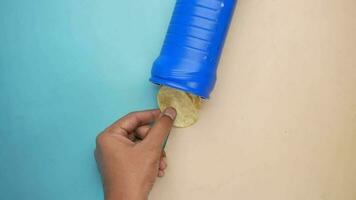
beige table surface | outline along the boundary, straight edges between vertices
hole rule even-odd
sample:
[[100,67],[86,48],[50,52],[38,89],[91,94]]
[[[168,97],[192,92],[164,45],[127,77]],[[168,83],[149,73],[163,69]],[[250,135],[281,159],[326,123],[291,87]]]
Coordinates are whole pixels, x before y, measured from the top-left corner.
[[167,148],[169,167],[165,178],[158,180],[149,199],[162,200],[177,200],[194,199],[211,200],[215,199],[268,200],[356,200],[356,0],[240,0],[235,14],[219,68],[219,79],[212,97],[203,107],[200,121],[191,128],[173,130]]

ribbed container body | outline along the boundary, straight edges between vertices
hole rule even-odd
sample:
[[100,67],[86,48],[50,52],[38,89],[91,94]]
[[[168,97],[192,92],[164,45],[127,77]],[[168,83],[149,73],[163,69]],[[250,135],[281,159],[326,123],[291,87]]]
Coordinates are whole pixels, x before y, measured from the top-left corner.
[[168,86],[188,92],[199,96],[207,100],[215,85],[217,68],[224,43],[231,20],[237,0],[177,0],[176,4],[165,40],[160,55],[155,61],[152,68],[150,81],[156,84]]

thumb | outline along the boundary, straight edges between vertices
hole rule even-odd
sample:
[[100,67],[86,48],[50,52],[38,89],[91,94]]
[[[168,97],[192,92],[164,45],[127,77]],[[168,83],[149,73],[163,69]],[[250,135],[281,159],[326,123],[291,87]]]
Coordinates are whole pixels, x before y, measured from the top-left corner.
[[161,116],[155,123],[148,133],[144,140],[141,142],[149,146],[152,148],[162,149],[162,146],[168,136],[169,133],[173,125],[176,115],[176,111],[173,107],[169,107],[164,110],[164,111]]

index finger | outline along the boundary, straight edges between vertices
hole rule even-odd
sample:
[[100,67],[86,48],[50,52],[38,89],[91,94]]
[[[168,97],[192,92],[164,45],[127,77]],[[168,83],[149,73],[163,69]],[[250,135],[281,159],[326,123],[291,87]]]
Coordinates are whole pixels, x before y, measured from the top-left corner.
[[151,110],[136,112],[132,112],[118,120],[109,127],[107,129],[108,131],[112,131],[112,132],[125,130],[128,133],[134,131],[137,127],[145,125],[154,122],[156,118],[158,118],[160,111],[157,109],[153,110]]
[[176,112],[173,108],[169,107],[163,112],[161,117],[158,119],[150,130],[145,138],[142,142],[143,145],[146,145],[152,148],[162,149],[162,147],[164,143],[167,138],[170,131],[173,125],[174,120],[176,116]]

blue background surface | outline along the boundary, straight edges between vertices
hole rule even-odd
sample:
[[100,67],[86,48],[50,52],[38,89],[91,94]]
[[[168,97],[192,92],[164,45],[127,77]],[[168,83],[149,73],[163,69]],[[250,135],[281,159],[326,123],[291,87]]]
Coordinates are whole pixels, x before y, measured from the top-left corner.
[[0,0],[0,7],[0,199],[42,200],[95,199],[102,199],[102,189],[93,154],[96,135],[113,121],[130,111],[156,107],[155,98],[157,87],[148,82],[152,63],[159,53],[174,5],[174,0],[119,0],[63,0],[59,1],[37,0]]

